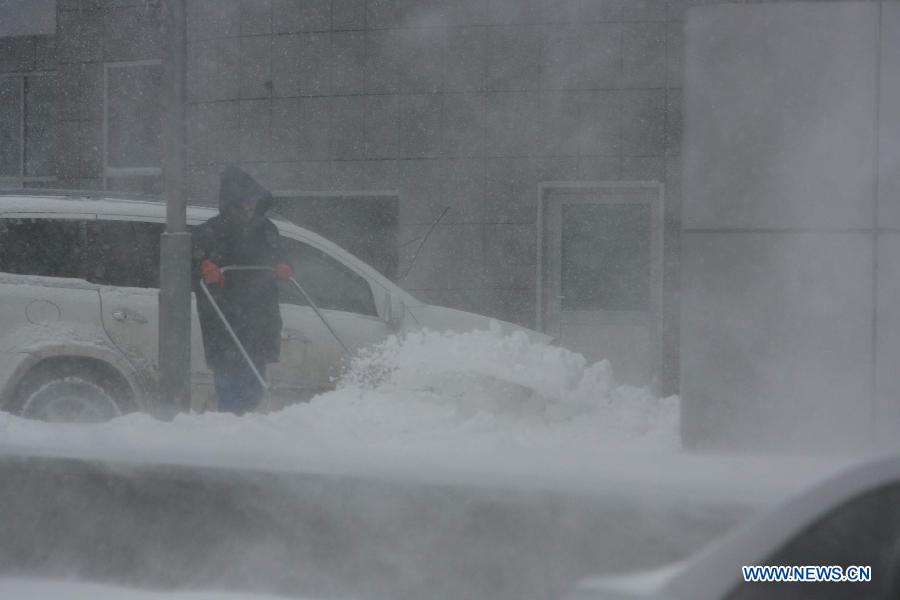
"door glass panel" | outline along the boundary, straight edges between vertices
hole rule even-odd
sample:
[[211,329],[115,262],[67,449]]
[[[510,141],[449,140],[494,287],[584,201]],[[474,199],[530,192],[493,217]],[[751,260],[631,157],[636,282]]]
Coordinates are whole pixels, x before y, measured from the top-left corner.
[[0,219],[0,271],[18,274],[56,277],[79,278],[83,277],[84,256],[85,252],[84,234],[86,225],[85,221],[48,219]]
[[[281,237],[287,262],[292,266],[297,280],[319,308],[331,309],[373,316],[377,316],[373,295],[368,281],[338,261],[324,253],[302,242]],[[292,284],[281,283],[279,289],[281,302],[298,305],[308,304]]]
[[98,221],[88,224],[87,240],[90,248],[86,276],[88,280],[98,284],[129,287],[159,288],[159,264],[160,238],[163,228],[163,224],[128,221]]
[[563,310],[609,310],[648,311],[650,306],[651,216],[650,206],[644,203],[612,204],[562,204],[561,290]]

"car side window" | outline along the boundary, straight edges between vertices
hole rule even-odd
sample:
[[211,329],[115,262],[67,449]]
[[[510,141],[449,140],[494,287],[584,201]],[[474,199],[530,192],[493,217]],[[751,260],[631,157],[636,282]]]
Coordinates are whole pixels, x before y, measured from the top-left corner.
[[[311,297],[319,308],[330,309],[372,316],[378,316],[371,288],[367,280],[327,254],[307,244],[282,236],[281,241],[286,260],[292,267],[297,281]],[[308,305],[305,299],[291,283],[279,283],[280,302],[298,305]]]
[[104,285],[146,288],[159,288],[159,266],[160,236],[163,231],[163,224],[135,221],[101,220],[88,223],[87,230],[88,253],[85,269],[85,280]]
[[81,220],[20,218],[0,218],[0,271],[14,274],[74,278],[83,278],[86,221]]
[[845,569],[849,566],[872,566],[872,582],[786,583],[741,583],[727,596],[725,600],[785,599],[798,597],[798,588],[802,590],[803,598],[835,600],[879,600],[888,598],[890,587],[898,585],[900,563],[900,484],[891,484],[866,493],[839,506],[801,532],[779,549],[761,561],[761,565],[805,566],[810,565],[839,566]]

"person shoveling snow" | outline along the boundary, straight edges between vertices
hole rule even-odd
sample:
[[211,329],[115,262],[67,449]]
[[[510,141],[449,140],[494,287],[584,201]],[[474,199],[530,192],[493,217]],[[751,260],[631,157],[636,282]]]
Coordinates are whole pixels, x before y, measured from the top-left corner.
[[[206,361],[213,372],[219,410],[240,415],[257,408],[263,396],[266,364],[279,361],[282,323],[275,279],[287,280],[292,277],[292,268],[284,261],[276,225],[265,216],[272,203],[271,193],[238,168],[228,167],[222,172],[219,194],[219,214],[199,227],[194,238],[194,258],[198,275],[195,280],[202,280],[208,287],[211,298],[197,289],[197,309],[203,337]],[[227,280],[223,271],[224,266],[268,266],[273,270],[246,270],[229,272]]]

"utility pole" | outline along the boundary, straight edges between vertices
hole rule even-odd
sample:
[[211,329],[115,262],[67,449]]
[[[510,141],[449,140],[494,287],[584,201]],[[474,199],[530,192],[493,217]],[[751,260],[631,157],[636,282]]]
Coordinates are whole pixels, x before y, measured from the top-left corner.
[[163,7],[167,52],[164,68],[164,160],[166,211],[166,228],[161,237],[159,313],[159,359],[161,399],[166,410],[173,414],[190,409],[191,279],[191,238],[186,227],[186,151],[185,112],[186,90],[186,23],[185,0],[165,0]]

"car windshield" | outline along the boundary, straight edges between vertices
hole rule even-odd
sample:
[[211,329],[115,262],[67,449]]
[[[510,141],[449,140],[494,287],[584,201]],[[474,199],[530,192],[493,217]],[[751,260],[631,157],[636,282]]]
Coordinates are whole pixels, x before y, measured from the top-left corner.
[[541,600],[619,598],[878,597],[900,595],[900,536],[892,509],[900,476],[878,458],[900,453],[900,106],[900,2],[844,0],[0,0],[0,507],[0,597],[228,594],[300,598]]

